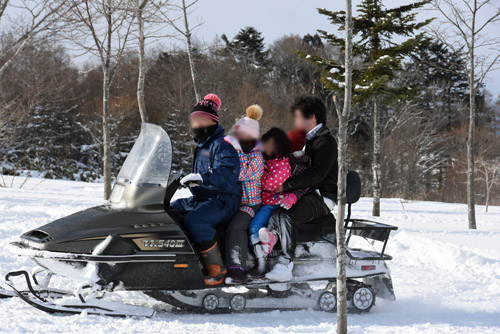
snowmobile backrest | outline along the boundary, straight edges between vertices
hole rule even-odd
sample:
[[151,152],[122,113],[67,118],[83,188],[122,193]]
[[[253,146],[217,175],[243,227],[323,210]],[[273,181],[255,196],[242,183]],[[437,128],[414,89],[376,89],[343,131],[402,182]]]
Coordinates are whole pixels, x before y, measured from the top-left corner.
[[355,203],[360,199],[361,193],[361,180],[359,175],[356,171],[352,170],[348,170],[347,179],[346,192],[346,196],[347,204],[351,204]]

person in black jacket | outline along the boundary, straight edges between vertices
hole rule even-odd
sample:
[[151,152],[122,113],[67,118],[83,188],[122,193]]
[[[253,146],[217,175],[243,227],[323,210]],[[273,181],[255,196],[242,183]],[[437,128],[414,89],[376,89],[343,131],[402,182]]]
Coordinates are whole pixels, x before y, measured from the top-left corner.
[[297,98],[291,109],[294,116],[295,128],[307,131],[304,153],[311,158],[311,168],[303,174],[289,178],[276,192],[290,192],[296,189],[311,188],[310,192],[299,200],[290,210],[277,210],[270,219],[269,226],[270,231],[279,237],[282,249],[278,262],[272,270],[265,275],[268,279],[282,282],[292,280],[293,256],[295,251],[297,235],[297,225],[306,223],[314,219],[328,215],[330,210],[325,203],[324,197],[328,201],[335,201],[337,192],[337,176],[338,172],[336,139],[326,125],[327,112],[324,103],[318,98],[306,96]]

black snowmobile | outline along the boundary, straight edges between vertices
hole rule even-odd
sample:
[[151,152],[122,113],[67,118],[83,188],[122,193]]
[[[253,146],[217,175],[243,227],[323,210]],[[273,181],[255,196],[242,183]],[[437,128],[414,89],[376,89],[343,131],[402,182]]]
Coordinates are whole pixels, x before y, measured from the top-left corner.
[[[262,279],[252,281],[242,286],[205,287],[200,259],[182,227],[182,219],[171,210],[169,204],[179,188],[179,176],[170,176],[172,153],[170,138],[160,126],[144,123],[138,138],[120,171],[108,204],[91,208],[60,219],[25,233],[12,246],[17,254],[32,258],[38,265],[32,273],[24,271],[10,272],[6,277],[7,289],[0,289],[0,297],[17,296],[36,308],[53,313],[82,313],[121,316],[133,315],[152,316],[153,310],[106,303],[106,297],[117,291],[140,291],[157,300],[188,311],[221,312],[252,310],[311,308],[326,311],[336,311],[336,272],[335,219],[332,214],[300,226],[293,281],[285,283],[277,283]],[[375,303],[376,297],[395,300],[390,274],[386,262],[392,258],[384,252],[391,231],[397,227],[369,221],[350,218],[350,205],[359,199],[361,184],[357,173],[349,173],[348,190],[349,213],[345,222],[348,247],[357,238],[380,242],[379,251],[347,247],[348,304],[352,309],[363,312],[369,311]],[[79,282],[74,291],[60,290],[49,287],[52,276],[62,276]],[[21,289],[12,281],[15,276],[23,277],[27,288]],[[274,251],[268,258],[269,267],[277,260],[278,253]],[[101,299],[90,302],[88,296],[97,296]],[[250,254],[248,266],[252,268],[254,259]],[[68,305],[67,299],[74,301]]]

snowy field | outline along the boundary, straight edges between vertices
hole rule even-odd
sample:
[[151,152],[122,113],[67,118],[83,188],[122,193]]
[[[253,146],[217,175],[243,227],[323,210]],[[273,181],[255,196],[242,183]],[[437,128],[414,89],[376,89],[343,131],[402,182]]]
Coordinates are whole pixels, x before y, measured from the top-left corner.
[[[393,234],[388,244],[387,253],[395,257],[390,263],[397,301],[391,303],[380,300],[370,313],[365,315],[349,314],[349,333],[500,333],[500,207],[490,207],[490,213],[485,214],[483,205],[477,207],[478,231],[467,230],[466,205],[425,202],[413,202],[403,203],[395,199],[383,199],[382,204],[382,216],[379,221],[398,226],[399,230]],[[221,315],[200,315],[161,313],[151,319],[122,319],[94,316],[60,316],[48,315],[32,308],[17,299],[0,300],[0,331],[12,333],[36,332],[41,333],[83,332],[90,333],[177,333],[187,332],[202,333],[335,333],[335,315],[310,310],[300,311]],[[15,187],[23,180],[15,180],[13,189],[0,188],[0,246],[4,251],[0,252],[0,272],[2,276],[9,271],[31,266],[30,260],[16,257],[5,250],[7,245],[25,231],[85,208],[102,203],[102,185],[65,181],[30,179],[21,190]],[[354,206],[353,217],[370,218],[371,200],[367,198]],[[135,293],[134,299],[140,297]]]

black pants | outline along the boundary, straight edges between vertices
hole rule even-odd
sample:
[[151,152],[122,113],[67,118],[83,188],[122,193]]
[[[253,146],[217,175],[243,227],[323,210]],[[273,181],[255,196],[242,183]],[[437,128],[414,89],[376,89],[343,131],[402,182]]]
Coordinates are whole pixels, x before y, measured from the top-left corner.
[[297,240],[297,230],[298,225],[307,223],[315,219],[323,217],[329,214],[329,210],[322,198],[315,192],[311,192],[303,197],[289,210],[280,209],[275,211],[271,217],[269,225],[271,229],[277,232],[280,239],[281,247],[282,249],[280,258],[283,258],[287,260],[286,262],[292,261],[295,251]]
[[[253,218],[247,213],[239,210],[231,219],[227,225],[226,230],[226,238],[225,240],[226,244],[225,248],[226,252],[226,266],[229,268],[237,268],[246,269],[246,265],[248,254],[249,239],[248,230],[249,225]],[[251,208],[256,212],[257,212],[261,205],[258,205]]]

